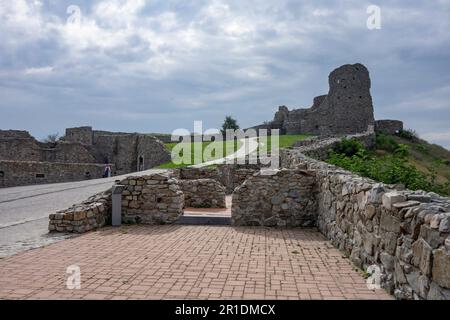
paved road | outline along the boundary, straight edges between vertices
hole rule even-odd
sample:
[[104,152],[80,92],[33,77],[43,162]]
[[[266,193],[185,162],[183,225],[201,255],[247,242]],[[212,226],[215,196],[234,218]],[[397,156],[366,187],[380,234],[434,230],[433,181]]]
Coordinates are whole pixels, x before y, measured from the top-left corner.
[[[48,215],[59,210],[65,209],[76,203],[78,203],[99,192],[105,191],[113,185],[115,180],[124,178],[126,175],[104,179],[98,179],[76,182],[39,185],[9,188],[0,189],[0,258],[8,256],[19,252],[25,250],[38,247],[73,236],[68,234],[48,234],[47,230],[48,224]],[[141,175],[164,171],[162,170],[150,170],[131,174],[128,175]]]

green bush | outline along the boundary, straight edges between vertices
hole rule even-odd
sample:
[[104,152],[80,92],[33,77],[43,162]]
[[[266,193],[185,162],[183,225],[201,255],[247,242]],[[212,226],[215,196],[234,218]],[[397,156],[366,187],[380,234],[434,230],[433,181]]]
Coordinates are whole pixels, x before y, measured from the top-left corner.
[[401,158],[406,158],[409,154],[409,146],[404,144],[398,144],[397,148],[394,150],[394,154]]
[[432,191],[444,195],[450,195],[450,180],[443,184],[436,183],[436,173],[435,168],[429,168],[429,173],[425,174],[421,172],[412,165],[407,162],[406,157],[408,153],[407,146],[399,144],[392,155],[388,155],[380,157],[372,156],[362,147],[357,153],[350,156],[344,153],[332,152],[328,158],[328,162],[366,177],[389,184],[403,184],[408,188],[414,190],[419,190]]
[[339,154],[343,154],[350,157],[356,154],[361,150],[365,148],[364,147],[361,142],[355,139],[350,139],[344,138],[342,141],[334,146],[333,149],[334,152]]
[[381,150],[389,151],[390,152],[394,152],[399,146],[399,144],[390,136],[381,133],[377,133],[379,134],[376,134],[376,149]]
[[406,130],[400,130],[397,134],[398,136],[407,140],[414,141],[418,140],[418,135],[414,130],[408,129]]
[[426,148],[427,147],[421,144],[418,144],[417,147],[416,147],[419,152],[425,155],[428,155],[429,154],[429,150]]

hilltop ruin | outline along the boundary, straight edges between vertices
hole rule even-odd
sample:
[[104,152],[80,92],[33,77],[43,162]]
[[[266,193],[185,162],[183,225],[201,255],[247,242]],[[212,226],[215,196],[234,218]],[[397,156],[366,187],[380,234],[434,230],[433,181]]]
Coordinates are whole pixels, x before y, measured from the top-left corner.
[[364,65],[358,63],[352,65],[348,64],[341,66],[330,73],[329,78],[329,90],[328,94],[315,97],[313,100],[313,104],[310,108],[289,110],[286,106],[280,106],[272,121],[255,127],[257,129],[279,129],[281,134],[308,134],[320,136],[326,136],[361,133],[367,131],[370,126],[375,126],[379,129],[391,133],[402,129],[403,125],[401,121],[386,120],[375,121],[374,116],[374,110],[370,91],[371,83],[369,72]]

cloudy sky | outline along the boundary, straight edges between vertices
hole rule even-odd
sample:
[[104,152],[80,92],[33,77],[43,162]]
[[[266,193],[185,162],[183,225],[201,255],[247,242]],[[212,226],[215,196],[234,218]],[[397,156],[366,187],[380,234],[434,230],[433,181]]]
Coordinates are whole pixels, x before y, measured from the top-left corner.
[[[377,119],[389,118],[404,120],[406,127],[415,129],[422,137],[450,148],[450,0],[425,1],[383,1],[369,2],[358,0],[335,1],[261,0],[105,0],[101,1],[63,0],[0,0],[0,129],[26,129],[39,138],[54,132],[64,133],[64,127],[91,125],[98,129],[137,132],[170,132],[176,128],[192,129],[194,120],[203,120],[206,128],[219,126],[227,113],[237,118],[243,128],[271,119],[278,105],[286,105],[290,108],[309,107],[314,96],[326,93],[328,89],[327,76],[331,70],[343,64],[361,62],[369,68],[372,80],[372,92]],[[373,3],[381,7],[381,30],[367,29],[367,7]],[[81,20],[70,5],[81,9]]]

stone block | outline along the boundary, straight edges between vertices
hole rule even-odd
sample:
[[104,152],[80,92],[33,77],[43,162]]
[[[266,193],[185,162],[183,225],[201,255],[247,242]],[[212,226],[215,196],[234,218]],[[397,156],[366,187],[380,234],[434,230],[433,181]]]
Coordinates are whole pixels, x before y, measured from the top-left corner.
[[406,201],[406,197],[403,195],[395,191],[393,192],[384,193],[382,197],[382,206],[389,210],[392,209],[394,204],[397,203],[405,202]]
[[373,205],[368,205],[366,206],[365,215],[366,219],[371,220],[375,216],[376,212],[376,207]]
[[442,287],[448,289],[450,288],[450,255],[445,248],[434,250],[433,254],[433,258],[432,277],[433,281]]
[[395,256],[390,255],[384,252],[383,251],[380,255],[380,260],[382,264],[385,268],[389,272],[394,270]]
[[389,232],[400,233],[400,222],[398,218],[383,210],[383,211],[381,215],[380,226],[382,230],[387,231]]
[[437,284],[435,282],[431,282],[429,291],[427,297],[428,300],[450,300],[450,290],[445,289],[441,287]]
[[429,226],[425,225],[421,225],[420,230],[419,237],[422,238],[434,249],[438,248],[440,245],[444,243],[444,239],[440,234],[438,230],[432,229]]
[[445,233],[450,232],[450,212],[446,212],[448,213],[443,214],[441,221],[440,219],[439,228],[439,232],[441,232]]
[[393,204],[393,207],[397,209],[400,209],[412,207],[416,206],[420,204],[420,202],[416,201],[415,201],[409,200],[411,201],[398,202]]
[[74,212],[74,214],[72,215],[74,215],[73,219],[74,221],[78,221],[82,220],[86,218],[86,212],[84,211],[77,211],[79,212]]
[[431,265],[432,249],[425,240],[419,239],[412,244],[412,253],[413,251],[412,263],[417,267],[419,267],[420,271],[425,275],[429,276],[431,273]]

